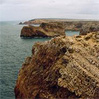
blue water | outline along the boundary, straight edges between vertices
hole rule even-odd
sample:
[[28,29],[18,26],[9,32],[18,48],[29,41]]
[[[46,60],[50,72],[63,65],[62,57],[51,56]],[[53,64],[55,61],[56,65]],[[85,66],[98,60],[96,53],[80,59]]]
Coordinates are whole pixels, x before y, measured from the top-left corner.
[[23,62],[26,57],[31,55],[32,46],[35,42],[40,41],[45,41],[51,39],[49,38],[42,38],[36,39],[38,38],[30,39],[24,39],[20,38],[20,34],[21,28],[24,26],[20,25],[16,25],[20,22],[0,22],[0,99],[15,99],[14,94],[14,89],[17,77],[18,76],[18,72],[21,67]]
[[68,31],[65,31],[66,36],[68,36],[79,35],[80,31],[72,31],[66,30]]

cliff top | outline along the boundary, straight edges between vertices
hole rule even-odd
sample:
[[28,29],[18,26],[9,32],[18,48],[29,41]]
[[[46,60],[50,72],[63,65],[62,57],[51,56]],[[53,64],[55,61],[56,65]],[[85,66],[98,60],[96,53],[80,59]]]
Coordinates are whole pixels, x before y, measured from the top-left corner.
[[32,49],[32,56],[27,58],[23,64],[18,76],[18,78],[15,89],[15,94],[17,99],[19,98],[24,99],[31,99],[29,98],[36,99],[75,99],[86,98],[95,99],[99,98],[99,32],[94,32],[88,34],[84,36],[83,35],[70,37],[64,36],[57,37],[47,41],[41,43],[39,42],[34,45]]

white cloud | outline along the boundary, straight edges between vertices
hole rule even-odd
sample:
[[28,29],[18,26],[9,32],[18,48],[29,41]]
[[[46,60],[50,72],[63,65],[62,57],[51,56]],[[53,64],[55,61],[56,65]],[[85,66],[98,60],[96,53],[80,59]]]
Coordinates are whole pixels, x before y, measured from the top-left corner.
[[41,17],[46,18],[84,18],[99,19],[99,0],[0,0],[0,20],[24,20],[36,18],[43,18]]

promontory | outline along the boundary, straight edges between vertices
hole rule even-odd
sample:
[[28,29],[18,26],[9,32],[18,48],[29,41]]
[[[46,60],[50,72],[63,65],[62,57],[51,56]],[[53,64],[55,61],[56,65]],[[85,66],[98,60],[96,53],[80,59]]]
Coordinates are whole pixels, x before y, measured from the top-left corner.
[[[23,37],[32,37],[30,38],[39,37],[52,37],[61,36],[65,35],[65,31],[69,30],[78,31],[79,31],[81,35],[85,35],[87,33],[99,31],[99,21],[90,21],[86,20],[88,21],[84,20],[64,20],[56,19],[58,20],[53,19],[55,20],[47,19],[36,19],[34,20],[29,21],[23,23],[29,26],[25,26],[22,28],[20,36]],[[39,24],[39,26],[33,26],[35,23],[36,25]]]
[[72,36],[71,37],[65,36],[60,36],[52,39],[48,41],[35,43],[32,49],[32,55],[29,57],[27,57],[20,70],[19,73],[15,88],[15,95],[16,99],[99,99],[99,32],[91,32],[86,35]]

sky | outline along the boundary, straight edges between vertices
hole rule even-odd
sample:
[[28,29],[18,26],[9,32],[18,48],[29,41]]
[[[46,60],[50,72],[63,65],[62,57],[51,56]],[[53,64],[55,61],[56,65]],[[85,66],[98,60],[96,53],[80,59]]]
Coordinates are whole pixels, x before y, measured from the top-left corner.
[[58,18],[75,19],[92,19],[99,20],[99,0],[0,0],[0,21],[4,21],[21,20],[28,20],[36,18]]

